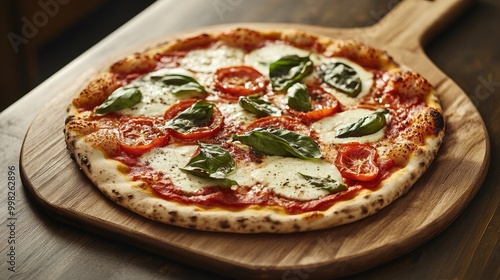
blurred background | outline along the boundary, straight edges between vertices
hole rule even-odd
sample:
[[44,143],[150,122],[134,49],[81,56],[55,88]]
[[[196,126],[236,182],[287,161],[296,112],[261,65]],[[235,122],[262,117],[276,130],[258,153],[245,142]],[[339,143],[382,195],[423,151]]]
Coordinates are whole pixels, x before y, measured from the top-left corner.
[[0,33],[2,37],[0,44],[0,112],[91,47],[153,3],[155,0],[84,0],[0,0]]

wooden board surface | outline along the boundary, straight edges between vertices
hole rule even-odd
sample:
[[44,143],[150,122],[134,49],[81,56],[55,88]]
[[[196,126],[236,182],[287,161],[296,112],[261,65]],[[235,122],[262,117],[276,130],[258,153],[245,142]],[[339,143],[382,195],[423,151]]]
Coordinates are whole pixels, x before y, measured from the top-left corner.
[[[293,27],[333,37],[353,38],[386,50],[397,60],[420,72],[435,85],[440,96],[447,120],[447,135],[438,157],[409,193],[375,215],[355,223],[327,230],[312,232],[281,235],[267,234],[247,235],[201,232],[164,225],[148,220],[117,206],[100,194],[77,168],[66,152],[62,133],[66,107],[85,79],[94,73],[82,70],[82,81],[76,82],[44,108],[34,121],[26,136],[21,155],[21,164],[24,185],[35,202],[55,217],[64,221],[202,268],[240,278],[271,277],[284,276],[293,270],[300,269],[310,273],[311,277],[342,276],[364,270],[392,259],[417,247],[445,228],[469,202],[482,182],[489,162],[489,142],[482,120],[472,104],[461,90],[429,61],[421,49],[421,44],[461,10],[467,1],[446,0],[433,2],[419,1],[406,1],[373,27],[353,30],[320,28],[313,26],[273,24],[246,24],[255,28],[284,28]],[[232,26],[216,26],[193,31],[197,32],[224,29]],[[164,37],[162,41],[183,35],[174,34]]]

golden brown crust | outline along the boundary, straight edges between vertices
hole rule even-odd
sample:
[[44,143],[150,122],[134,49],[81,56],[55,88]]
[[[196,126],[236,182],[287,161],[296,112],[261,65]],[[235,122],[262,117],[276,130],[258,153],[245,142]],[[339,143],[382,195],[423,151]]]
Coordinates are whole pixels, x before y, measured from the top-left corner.
[[72,105],[78,108],[87,107],[92,108],[104,102],[111,93],[120,86],[120,85],[113,74],[108,72],[103,72],[105,73],[100,73],[81,91],[73,101]]
[[[97,75],[73,101],[70,113],[77,115],[67,119],[65,137],[68,149],[81,169],[86,174],[102,193],[115,202],[147,218],[169,224],[202,230],[248,233],[259,232],[269,232],[282,233],[323,229],[355,221],[375,213],[408,191],[423,173],[436,155],[444,136],[445,121],[435,93],[431,85],[422,77],[414,72],[400,70],[390,56],[384,52],[356,42],[347,40],[337,40],[296,30],[276,30],[260,31],[241,28],[216,34],[203,34],[189,38],[176,40],[151,49],[145,52],[132,55],[112,65],[108,71]],[[295,215],[287,214],[275,207],[253,207],[240,211],[233,211],[217,208],[206,209],[193,205],[183,205],[162,199],[155,195],[146,183],[132,180],[126,176],[128,168],[123,164],[109,157],[121,152],[118,137],[113,129],[103,129],[103,125],[93,120],[90,113],[78,113],[78,108],[92,108],[102,103],[120,84],[115,75],[149,71],[155,68],[157,62],[154,56],[201,47],[216,42],[247,50],[258,48],[264,45],[266,40],[282,40],[293,46],[306,49],[321,50],[326,57],[340,56],[349,59],[367,68],[394,71],[387,85],[408,97],[419,96],[426,100],[430,107],[415,112],[414,120],[388,148],[380,156],[384,158],[391,159],[404,168],[398,170],[382,182],[382,187],[372,191],[364,190],[353,199],[336,203],[326,211],[314,211]],[[334,150],[331,157],[335,156]]]

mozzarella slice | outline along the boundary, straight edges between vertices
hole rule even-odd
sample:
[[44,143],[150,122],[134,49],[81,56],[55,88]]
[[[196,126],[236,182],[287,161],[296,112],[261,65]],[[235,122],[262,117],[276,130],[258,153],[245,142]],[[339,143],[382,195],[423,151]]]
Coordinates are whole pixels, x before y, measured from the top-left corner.
[[179,100],[184,98],[176,96],[170,92],[169,88],[165,86],[160,82],[155,82],[151,80],[151,76],[161,76],[169,74],[179,74],[193,77],[192,73],[185,69],[179,68],[164,68],[150,73],[141,78],[134,81],[129,84],[128,87],[133,86],[138,87],[141,92],[142,96],[141,102],[127,109],[120,110],[119,113],[126,115],[137,116],[163,116],[164,112],[173,104]]
[[242,108],[239,104],[235,103],[222,103],[217,105],[218,108],[224,116],[226,123],[230,123],[232,125],[245,126],[256,120],[257,118],[255,115],[249,112]]
[[183,58],[181,62],[181,66],[194,72],[211,73],[215,72],[217,69],[227,67],[241,65],[243,62],[244,52],[240,49],[224,45],[220,45],[212,48],[195,50],[191,51]]
[[255,50],[251,52],[245,56],[245,63],[251,66],[269,78],[269,65],[273,62],[281,58],[281,57],[289,55],[307,56],[311,53],[305,50],[294,47],[289,45],[281,44],[270,44]]
[[350,142],[370,143],[378,141],[384,137],[384,129],[381,129],[375,133],[359,137],[337,138],[335,136],[337,129],[347,124],[353,123],[362,118],[375,112],[376,111],[364,109],[354,109],[341,112],[329,117],[327,117],[313,124],[312,127],[319,135],[321,142],[328,144],[338,144]]
[[312,161],[294,158],[275,156],[267,156],[259,167],[251,172],[251,176],[257,179],[263,184],[278,194],[291,199],[302,200],[311,200],[322,196],[328,194],[326,190],[313,186],[299,174],[299,172],[303,174],[315,177],[325,177],[329,176],[334,180],[342,181],[342,177],[336,167],[328,163],[321,161]]
[[[174,186],[188,193],[193,193],[204,187],[213,186],[217,184],[215,180],[205,179],[183,172],[179,168],[186,166],[198,148],[198,145],[190,145],[184,146],[182,145],[172,144],[167,146],[153,149],[141,157],[141,162],[158,171],[164,171],[169,177]],[[250,172],[248,171],[254,168],[247,166],[243,166],[240,168],[237,167],[235,171],[227,176],[227,178],[237,181],[239,185],[246,186],[254,185],[256,183],[255,179],[250,176]]]
[[[341,181],[342,177],[336,167],[328,163],[321,161],[310,161],[301,159],[275,156],[266,156],[260,164],[252,163],[248,163],[237,167],[235,171],[227,176],[227,178],[234,180],[241,186],[252,186],[259,183],[271,189],[277,194],[291,199],[302,200],[311,200],[322,196],[328,194],[326,190],[313,186],[298,173],[316,177],[329,177]],[[168,146],[153,149],[141,157],[141,162],[149,166],[155,170],[165,172],[169,177],[173,185],[178,188],[187,193],[193,193],[205,187],[213,186],[217,183],[213,180],[200,178],[181,171],[179,168],[185,166],[196,151],[198,147],[197,145],[189,145],[185,146],[173,144]]]

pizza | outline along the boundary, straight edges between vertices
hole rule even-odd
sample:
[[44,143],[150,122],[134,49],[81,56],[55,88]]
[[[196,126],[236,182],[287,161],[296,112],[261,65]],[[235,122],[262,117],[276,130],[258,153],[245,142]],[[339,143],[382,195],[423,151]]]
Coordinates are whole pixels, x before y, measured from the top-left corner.
[[126,57],[98,73],[77,92],[69,105],[64,134],[69,153],[81,170],[104,195],[114,202],[144,217],[166,224],[199,230],[245,233],[269,232],[282,233],[324,229],[356,221],[377,212],[407,192],[423,174],[437,154],[444,137],[445,121],[437,95],[432,85],[421,75],[397,63],[386,52],[355,41],[335,39],[294,29],[278,30],[260,30],[238,28],[176,39]]

